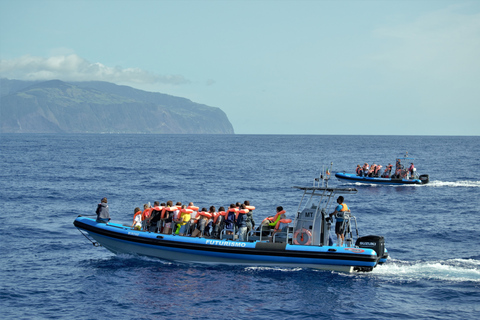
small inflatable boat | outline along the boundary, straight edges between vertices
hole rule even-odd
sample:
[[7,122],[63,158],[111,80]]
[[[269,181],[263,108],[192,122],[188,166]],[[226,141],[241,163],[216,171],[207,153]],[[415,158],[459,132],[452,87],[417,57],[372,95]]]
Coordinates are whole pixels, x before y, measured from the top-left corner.
[[[343,245],[333,245],[330,235],[331,221],[327,212],[333,212],[333,202],[333,197],[339,194],[353,194],[358,191],[353,188],[329,188],[313,184],[313,187],[292,187],[304,193],[293,225],[288,224],[282,230],[266,236],[261,232],[248,234],[246,241],[239,241],[235,236],[221,233],[218,239],[203,237],[193,237],[158,233],[133,229],[130,227],[115,223],[100,223],[90,217],[78,216],[74,222],[75,227],[96,246],[101,246],[117,254],[130,254],[154,257],[173,262],[215,265],[234,265],[312,268],[344,272],[371,271],[379,264],[386,262],[388,255],[382,236],[373,236],[359,237],[356,219],[353,215],[346,214],[344,219],[345,241]],[[353,229],[356,229],[356,241],[354,238]]]
[[[429,175],[427,174],[419,175],[416,170],[413,164],[414,158],[409,157],[407,151],[405,155],[406,156],[397,158],[395,164],[395,169],[392,173],[393,166],[390,164],[380,173],[382,166],[377,166],[373,163],[371,169],[366,162],[363,167],[357,166],[357,172],[354,174],[344,172],[336,172],[335,177],[341,180],[345,180],[351,182],[356,182],[372,184],[403,185],[427,184],[429,181]],[[410,165],[407,169],[408,162],[410,162]]]
[[398,185],[403,184],[401,185],[420,184],[425,184],[429,182],[429,175],[421,175],[417,178],[388,178],[376,177],[360,176],[353,174],[342,172],[336,172],[335,177],[342,180],[346,180],[350,182],[356,182],[374,184]]

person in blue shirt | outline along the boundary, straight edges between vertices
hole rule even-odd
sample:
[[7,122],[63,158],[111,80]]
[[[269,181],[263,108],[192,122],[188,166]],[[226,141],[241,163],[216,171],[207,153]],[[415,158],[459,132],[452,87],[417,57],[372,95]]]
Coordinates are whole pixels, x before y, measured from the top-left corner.
[[345,212],[350,212],[350,210],[347,205],[344,202],[343,204],[344,198],[343,196],[339,196],[337,199],[338,206],[336,207],[334,212],[330,213],[330,217],[335,216],[336,220],[335,229],[336,236],[340,243],[338,244],[343,247],[344,235],[344,218]]

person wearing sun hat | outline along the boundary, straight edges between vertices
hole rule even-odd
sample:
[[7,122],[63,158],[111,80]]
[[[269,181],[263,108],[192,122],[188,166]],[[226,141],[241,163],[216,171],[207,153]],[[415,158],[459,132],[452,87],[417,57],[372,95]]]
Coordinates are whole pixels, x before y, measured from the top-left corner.
[[97,220],[96,221],[100,223],[108,223],[109,220],[110,222],[109,208],[107,204],[107,198],[105,197],[101,199],[101,203],[99,203],[96,212],[97,216]]

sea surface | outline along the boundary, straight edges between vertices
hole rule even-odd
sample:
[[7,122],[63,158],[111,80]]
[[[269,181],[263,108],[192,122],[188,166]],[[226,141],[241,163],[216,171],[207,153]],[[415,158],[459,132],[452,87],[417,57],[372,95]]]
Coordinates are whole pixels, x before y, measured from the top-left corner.
[[[2,134],[0,138],[0,254],[0,319],[350,319],[479,319],[480,312],[480,137],[422,136],[238,135],[92,135]],[[283,205],[289,218],[294,218],[302,194],[291,186],[311,186],[322,169],[333,163],[333,171],[353,172],[357,164],[377,162],[384,166],[407,151],[413,157],[419,174],[430,174],[430,184],[421,186],[388,186],[347,184],[332,177],[328,186],[350,186],[358,189],[358,194],[346,196],[345,201],[357,218],[360,235],[384,235],[390,256],[389,261],[370,272],[353,274],[297,268],[240,267],[185,265],[143,257],[113,254],[102,247],[94,247],[72,224],[77,215],[92,215],[101,197],[107,197],[113,222],[131,223],[134,208],[155,200],[191,201],[202,207],[227,205],[233,202],[248,200],[256,207],[255,218],[257,222],[274,213],[276,206]]]

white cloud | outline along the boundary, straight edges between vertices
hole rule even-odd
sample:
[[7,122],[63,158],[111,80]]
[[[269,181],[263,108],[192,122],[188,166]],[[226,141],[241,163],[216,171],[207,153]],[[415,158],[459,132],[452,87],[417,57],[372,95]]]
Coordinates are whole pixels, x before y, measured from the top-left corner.
[[125,83],[152,84],[156,83],[177,85],[190,83],[189,80],[180,75],[157,75],[141,69],[137,68],[108,67],[100,63],[92,63],[82,58],[75,54],[57,55],[49,58],[37,57],[28,55],[8,60],[0,60],[0,76],[7,78],[21,80],[45,80],[58,79],[66,81],[106,81],[116,83]]

